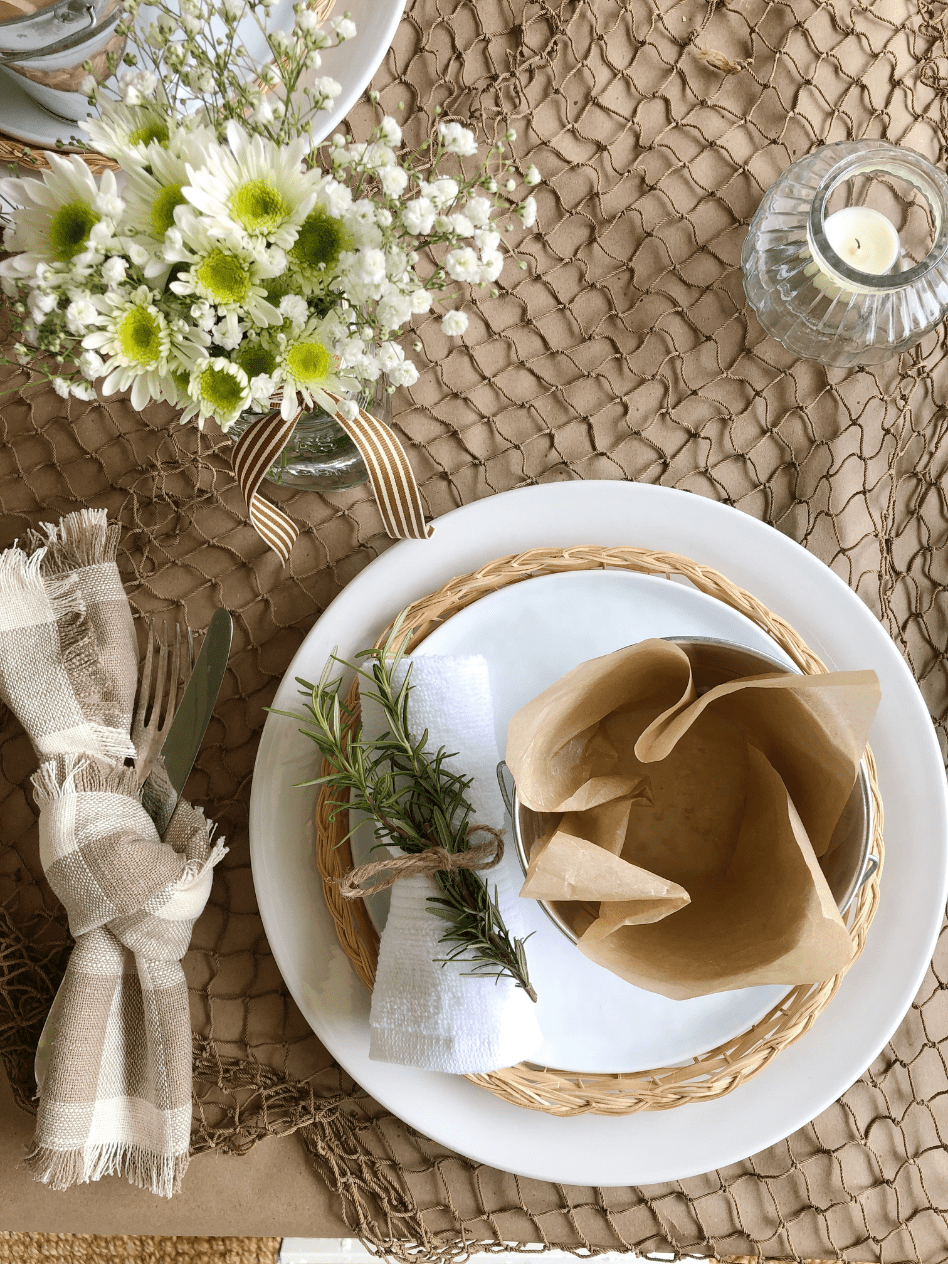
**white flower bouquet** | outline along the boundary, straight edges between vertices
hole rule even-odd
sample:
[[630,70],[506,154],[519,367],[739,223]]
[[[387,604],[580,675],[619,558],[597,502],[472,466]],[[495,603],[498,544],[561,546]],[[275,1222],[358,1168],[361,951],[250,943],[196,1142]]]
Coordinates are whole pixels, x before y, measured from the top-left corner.
[[[336,18],[325,32],[305,4],[297,4],[292,32],[268,29],[269,0],[180,0],[143,33],[134,32],[135,2],[122,28],[137,44],[112,95],[89,76],[85,87],[96,112],[83,124],[91,148],[114,160],[118,168],[95,178],[81,156],[52,155],[42,178],[4,179],[0,193],[9,204],[0,277],[12,311],[16,358],[48,377],[59,394],[91,399],[96,382],[105,395],[126,391],[137,409],[159,399],[180,408],[182,420],[212,418],[226,431],[243,413],[279,407],[287,421],[305,409],[339,407],[355,416],[355,399],[381,380],[389,391],[414,383],[419,373],[397,340],[414,315],[458,294],[453,281],[490,287],[502,271],[505,247],[496,213],[514,210],[529,227],[537,213],[532,196],[512,205],[519,183],[501,145],[492,146],[485,161],[474,161],[478,147],[473,133],[456,122],[441,122],[433,139],[403,156],[400,125],[383,115],[367,142],[355,143],[337,134],[318,152],[311,143],[313,113],[338,95],[339,85],[319,75],[321,48],[356,34],[349,17]],[[263,67],[243,64],[239,27],[251,20],[265,32],[274,61]],[[465,313],[452,308],[442,318],[444,333],[459,337],[468,325]],[[523,177],[529,185],[539,179],[533,167]]]

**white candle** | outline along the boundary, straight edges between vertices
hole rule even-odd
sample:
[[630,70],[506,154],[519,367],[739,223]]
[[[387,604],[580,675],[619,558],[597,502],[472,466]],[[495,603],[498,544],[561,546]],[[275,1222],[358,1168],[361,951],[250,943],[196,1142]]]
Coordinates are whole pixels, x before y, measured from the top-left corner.
[[884,214],[863,205],[843,208],[826,218],[823,227],[828,242],[840,259],[856,270],[872,275],[881,275],[890,271],[900,254],[900,240],[896,228]]

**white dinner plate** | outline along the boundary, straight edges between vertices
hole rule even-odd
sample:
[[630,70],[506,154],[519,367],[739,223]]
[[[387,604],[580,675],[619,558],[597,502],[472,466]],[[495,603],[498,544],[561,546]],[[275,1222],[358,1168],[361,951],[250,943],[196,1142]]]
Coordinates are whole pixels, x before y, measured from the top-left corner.
[[749,1082],[716,1101],[616,1118],[587,1115],[563,1119],[513,1106],[460,1077],[370,1061],[368,1054],[369,995],[339,946],[323,900],[315,862],[312,825],[315,791],[289,789],[314,773],[314,748],[291,720],[271,714],[261,737],[251,797],[250,830],[253,871],[262,918],[279,967],[304,1016],[333,1055],[373,1097],[420,1131],[476,1160],[537,1179],[585,1185],[639,1185],[678,1179],[728,1165],[773,1144],[813,1118],[855,1082],[892,1035],[920,986],[942,923],[948,875],[948,806],[944,768],[930,718],[911,673],[884,629],[854,593],[818,560],[780,533],[734,509],[681,491],[625,482],[581,481],[541,486],[489,497],[439,518],[431,541],[398,543],[360,572],[319,619],[290,666],[276,696],[274,707],[292,710],[299,702],[295,677],[315,678],[335,646],[348,657],[374,640],[403,606],[497,557],[537,547],[630,545],[677,552],[720,570],[795,627],[832,670],[875,668],[883,694],[871,737],[886,814],[886,855],[880,903],[863,953],[811,1030]]
[[[483,655],[489,666],[499,753],[504,753],[508,722],[517,710],[578,664],[649,637],[704,636],[730,641],[794,665],[767,634],[737,611],[685,584],[633,573],[590,571],[538,577],[497,591],[458,612],[428,636],[417,652],[424,655]],[[530,976],[538,995],[537,1015],[544,1040],[534,1060],[549,1067],[586,1072],[634,1072],[685,1062],[740,1034],[760,1019],[789,991],[784,985],[748,988],[680,1001],[639,989],[583,956],[534,900],[524,900],[523,909]],[[516,891],[525,879],[515,846],[507,845],[502,862],[510,877],[510,888]],[[356,864],[378,858],[369,854],[375,840],[369,827],[362,827],[352,845]],[[378,929],[384,927],[389,902],[387,891],[368,902]]]
[[[313,141],[317,143],[331,133],[344,119],[371,80],[392,42],[404,8],[405,0],[342,0],[334,7],[337,14],[348,12],[356,24],[358,34],[353,39],[325,50],[320,74],[331,77],[341,84],[342,91],[329,110],[321,112],[314,117]],[[58,140],[66,144],[81,133],[76,123],[49,112],[21,87],[15,74],[0,67],[0,131],[18,140],[55,149]],[[265,60],[266,46],[258,29],[252,21],[248,25],[245,42],[249,51],[261,61]],[[270,20],[275,28],[284,29],[291,24],[293,0],[280,0]],[[139,20],[146,22],[148,11],[144,5]]]

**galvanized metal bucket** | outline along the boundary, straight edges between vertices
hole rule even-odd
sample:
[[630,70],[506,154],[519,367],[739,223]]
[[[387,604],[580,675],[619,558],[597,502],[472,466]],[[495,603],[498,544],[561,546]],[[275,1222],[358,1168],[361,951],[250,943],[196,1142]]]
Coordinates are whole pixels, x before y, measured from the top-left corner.
[[108,76],[110,52],[116,64],[124,54],[125,37],[116,33],[115,28],[121,16],[120,0],[58,0],[42,5],[33,0],[0,0],[0,66],[13,75],[21,87],[52,113],[70,121],[82,120],[89,112],[89,100],[78,90],[88,72],[85,64],[91,62],[94,76],[101,81]]

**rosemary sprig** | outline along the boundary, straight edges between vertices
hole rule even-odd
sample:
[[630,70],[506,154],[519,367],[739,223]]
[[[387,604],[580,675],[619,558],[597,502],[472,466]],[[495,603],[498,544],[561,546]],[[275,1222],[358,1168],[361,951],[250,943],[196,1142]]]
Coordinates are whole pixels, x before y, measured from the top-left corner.
[[[428,732],[413,741],[409,729],[410,664],[402,684],[396,687],[393,676],[405,652],[395,646],[400,630],[400,620],[381,649],[362,651],[353,664],[332,655],[317,684],[297,678],[306,698],[304,714],[277,712],[304,722],[300,731],[312,740],[331,771],[301,785],[325,785],[349,794],[332,809],[332,818],[352,808],[373,819],[378,846],[393,841],[408,855],[439,846],[452,853],[468,850],[473,810],[468,793],[473,780],[445,766],[451,754],[442,747],[433,752],[426,750]],[[450,948],[440,964],[463,959],[471,976],[499,978],[507,974],[536,1002],[536,994],[530,983],[523,940],[511,938],[496,900],[477,871],[463,869],[433,874],[441,893],[428,899],[432,913],[447,923],[440,941]],[[374,699],[381,707],[389,728],[377,738],[366,740],[361,722],[352,725],[353,711],[340,696],[341,677],[332,678],[335,665],[357,673],[363,697]]]

